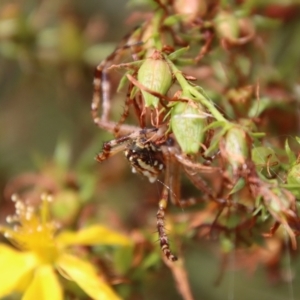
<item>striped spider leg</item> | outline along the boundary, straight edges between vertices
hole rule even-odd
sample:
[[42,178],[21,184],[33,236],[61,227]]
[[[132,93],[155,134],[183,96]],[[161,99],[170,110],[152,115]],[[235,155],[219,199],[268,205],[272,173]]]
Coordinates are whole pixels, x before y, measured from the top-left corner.
[[[91,114],[93,121],[98,127],[102,128],[102,122],[108,121],[111,107],[110,91],[111,89],[110,85],[110,81],[108,71],[110,67],[115,61],[119,60],[123,53],[127,49],[133,49],[132,56],[134,61],[138,59],[138,52],[141,50],[137,48],[142,42],[135,42],[138,36],[134,36],[135,34],[135,30],[125,36],[120,43],[116,48],[107,58],[97,65],[94,75],[93,84],[94,88],[91,106]],[[125,104],[124,111],[120,121],[116,125],[114,131],[117,136],[119,128],[127,117],[129,113],[129,104],[133,101],[130,97],[133,86],[133,84],[129,84]],[[135,103],[135,108],[136,110],[138,105]],[[101,108],[101,114],[99,115],[100,106]],[[134,41],[129,42],[132,38]]]
[[[161,249],[168,260],[172,261],[176,261],[178,258],[171,251],[169,242],[167,234],[165,228],[165,216],[169,200],[169,195],[173,199],[171,195],[173,193],[176,197],[175,190],[175,185],[171,184],[172,183],[178,182],[174,180],[170,180],[175,178],[178,179],[179,172],[171,173],[170,157],[167,152],[165,156],[166,158],[166,164],[165,177],[164,181],[161,196],[158,205],[158,210],[156,215],[157,219],[157,228],[159,239]],[[172,177],[173,174],[176,177]]]
[[160,146],[157,144],[160,139],[165,138],[161,135],[161,131],[155,128],[148,129],[138,129],[129,134],[113,140],[104,143],[102,151],[95,158],[99,163],[118,153],[123,151],[132,168],[132,172],[140,174],[148,178],[151,183],[154,182],[165,167],[163,155]]

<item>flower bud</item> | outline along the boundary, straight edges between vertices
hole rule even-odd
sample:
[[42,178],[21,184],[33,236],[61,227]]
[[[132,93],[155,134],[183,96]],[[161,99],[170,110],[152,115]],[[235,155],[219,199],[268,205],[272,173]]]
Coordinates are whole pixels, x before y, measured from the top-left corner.
[[232,13],[224,11],[222,11],[216,16],[215,20],[216,24],[216,30],[219,36],[224,39],[230,41],[234,41],[238,39],[239,33],[239,26],[237,17],[232,14]]
[[232,45],[241,45],[246,43],[250,41],[254,37],[255,33],[255,29],[250,19],[244,18],[239,18],[231,12],[222,11],[215,17],[215,27],[219,37],[227,42]]
[[[164,59],[162,55],[159,51],[155,50],[151,56],[144,61],[140,68],[138,72],[137,78],[140,83],[148,89],[154,92],[164,95],[167,93],[172,83],[172,74],[170,68],[168,64]],[[145,103],[145,107],[152,107],[157,108],[159,102],[159,98],[153,95],[146,91],[141,88],[141,92],[144,98]]]
[[203,108],[199,103],[192,101],[188,102],[179,102],[175,104],[171,111],[171,120],[170,124],[177,141],[179,144],[183,153],[190,154],[194,154],[198,153],[199,149],[204,138],[203,130],[206,125],[206,118],[207,116]]
[[249,138],[245,131],[240,128],[236,127],[231,127],[233,128],[229,129],[225,137],[225,148],[224,148],[226,155],[225,159],[226,158],[233,168],[235,170],[242,166],[250,156],[250,151]]
[[174,4],[174,9],[176,13],[182,15],[184,18],[184,22],[189,23],[187,22],[191,22],[198,17],[203,17],[205,14],[207,10],[207,5],[205,0],[175,0],[173,6]]
[[55,199],[51,206],[51,211],[52,215],[62,223],[66,223],[73,222],[79,211],[80,207],[80,200],[78,194],[76,193],[72,190],[63,190],[56,194]]

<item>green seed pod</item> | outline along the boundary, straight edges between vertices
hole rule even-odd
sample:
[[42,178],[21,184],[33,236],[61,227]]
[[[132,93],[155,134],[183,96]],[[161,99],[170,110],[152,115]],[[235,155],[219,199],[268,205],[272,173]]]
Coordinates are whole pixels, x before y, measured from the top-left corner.
[[226,155],[226,157],[225,157],[232,166],[234,170],[238,169],[239,167],[243,165],[250,156],[250,150],[248,149],[251,149],[248,136],[244,130],[240,128],[236,127],[231,127],[227,132],[225,138],[225,148],[224,148]]
[[171,111],[171,120],[170,122],[171,128],[180,146],[182,151],[187,154],[196,154],[199,150],[204,138],[204,134],[203,129],[207,124],[206,119],[207,115],[203,108],[200,104],[196,102],[191,101],[189,102],[179,102],[174,105]]
[[197,18],[198,17],[203,17],[207,11],[207,6],[206,1],[202,0],[175,0],[173,5],[176,13],[183,17],[183,21],[187,24],[191,22]]
[[242,18],[231,12],[225,11],[220,11],[217,15],[214,20],[215,26],[216,31],[220,39],[224,40],[230,44],[235,45],[240,45],[244,44],[253,39],[255,35],[255,29],[253,23],[250,19],[246,18]]
[[[155,50],[151,56],[145,60],[139,69],[137,77],[138,81],[145,87],[150,90],[158,93],[164,95],[166,94],[171,86],[172,82],[172,74],[169,66],[159,51]],[[145,107],[152,107],[157,108],[159,102],[159,98],[153,95],[146,91],[141,88],[141,92],[144,98],[145,103]]]
[[215,22],[216,30],[220,38],[224,38],[224,39],[232,42],[237,40],[239,36],[239,26],[237,17],[233,14],[229,12],[224,11],[220,11],[222,12],[219,12],[215,19]]
[[61,222],[73,222],[77,215],[78,215],[80,208],[80,201],[78,193],[75,192],[71,190],[63,190],[58,193],[57,193],[55,197],[55,201],[51,203],[51,212],[53,216],[54,217]]

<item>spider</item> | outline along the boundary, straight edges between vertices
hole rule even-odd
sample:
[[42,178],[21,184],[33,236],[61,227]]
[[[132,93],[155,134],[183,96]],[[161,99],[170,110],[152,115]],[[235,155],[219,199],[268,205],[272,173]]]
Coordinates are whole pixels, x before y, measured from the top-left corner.
[[151,183],[155,182],[158,176],[165,167],[163,156],[161,149],[158,145],[158,140],[154,144],[150,139],[156,135],[159,136],[158,130],[155,128],[150,129],[144,129],[135,131],[130,134],[114,140],[104,143],[102,152],[97,155],[95,159],[99,162],[102,162],[120,151],[124,151],[125,156],[130,163],[132,167],[132,173],[138,173],[147,177]]
[[[169,200],[171,199],[172,203],[180,207],[185,206],[192,205],[195,200],[187,201],[180,201],[179,180],[179,165],[182,165],[186,174],[195,186],[206,193],[212,199],[216,198],[214,194],[200,177],[195,175],[195,172],[200,171],[207,170],[211,171],[211,167],[207,167],[193,162],[180,153],[179,148],[171,134],[166,138],[166,125],[159,128],[146,128],[142,129],[128,125],[123,125],[119,128],[123,136],[104,143],[102,150],[95,158],[100,163],[121,152],[124,152],[125,156],[132,168],[132,172],[145,176],[152,183],[156,181],[161,173],[165,173],[163,183],[163,187],[158,205],[157,218],[157,229],[161,248],[165,256],[172,261],[176,261],[177,257],[171,252],[169,243],[165,228],[164,220]],[[112,133],[116,124],[112,122],[106,122],[104,128]]]
[[[117,123],[109,121],[110,103],[109,93],[110,89],[110,83],[107,74],[108,67],[124,50],[131,47],[124,43],[117,47],[115,51],[96,67],[94,79],[94,91],[91,108],[91,113],[93,121],[98,127],[114,134],[116,138],[103,144],[102,151],[94,158],[99,162],[103,162],[119,152],[124,152],[125,156],[130,163],[133,173],[137,173],[146,177],[151,183],[155,182],[162,173],[164,173],[163,187],[158,205],[157,218],[157,228],[161,249],[165,256],[171,261],[176,261],[177,257],[171,251],[165,228],[165,224],[164,220],[169,200],[176,205],[181,207],[189,205],[194,203],[194,201],[180,201],[180,192],[179,183],[180,179],[179,166],[183,166],[183,170],[194,186],[204,192],[209,198],[214,199],[214,194],[199,175],[198,171],[211,171],[212,167],[208,166],[204,166],[191,160],[187,155],[181,153],[180,148],[173,135],[169,131],[168,121],[158,124],[153,128],[142,128],[144,124],[140,123],[140,127],[123,124],[129,113],[129,104],[133,103],[139,120],[143,109],[139,99],[131,98],[131,90],[133,86],[132,82],[129,82],[127,96],[125,102],[125,108],[119,122]],[[102,111],[101,116],[98,115],[100,106]]]
[[[164,157],[163,148],[159,143],[164,143],[164,136],[162,136],[160,131],[155,128],[143,129],[134,131],[131,133],[114,140],[104,143],[102,152],[97,155],[95,159],[99,162],[102,162],[112,156],[122,151],[132,167],[132,172],[140,174],[148,178],[151,183],[155,182],[164,169],[166,171],[166,166]],[[161,249],[168,259],[175,262],[178,258],[171,252],[166,231],[165,233],[164,220],[165,212],[167,207],[168,195],[166,191],[166,187],[164,187],[161,199],[159,202],[159,208],[157,212],[157,228],[159,235]]]
[[[130,49],[132,55],[133,61],[138,60],[138,54],[140,49],[137,47],[142,43],[138,41],[128,44],[127,41],[131,39],[136,40],[135,33],[136,35],[135,28],[133,31],[124,36],[113,52],[104,60],[98,64],[95,70],[93,84],[94,88],[91,109],[92,118],[95,124],[102,129],[110,130],[106,127],[109,117],[111,105],[110,96],[110,90],[111,90],[109,77],[108,70],[109,66],[120,57],[125,50]],[[133,103],[138,117],[141,113],[140,103],[142,99],[131,98],[130,95],[133,88],[133,84],[131,82],[128,87],[124,110],[121,118],[118,123],[113,125],[114,129],[113,132],[116,137],[118,134],[119,128],[126,119],[129,113],[129,107],[130,103]],[[98,113],[100,104],[102,109],[101,117],[99,119]]]

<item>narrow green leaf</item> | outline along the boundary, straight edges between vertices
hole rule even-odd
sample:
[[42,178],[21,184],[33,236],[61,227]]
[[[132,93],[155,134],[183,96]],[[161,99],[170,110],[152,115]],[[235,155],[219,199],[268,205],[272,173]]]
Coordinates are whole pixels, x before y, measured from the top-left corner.
[[289,145],[288,139],[286,139],[285,144],[285,150],[289,160],[289,164],[291,165],[296,161],[296,157],[295,155],[290,148]]
[[242,189],[245,185],[245,182],[244,178],[239,178],[238,180],[231,191],[230,191],[229,195],[235,194],[236,193]]

